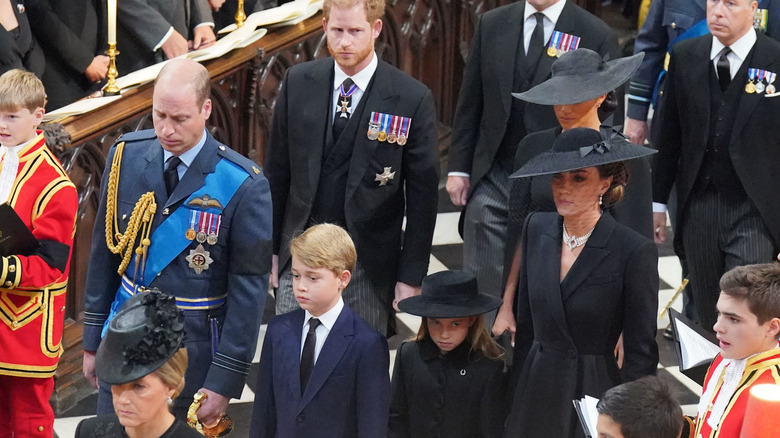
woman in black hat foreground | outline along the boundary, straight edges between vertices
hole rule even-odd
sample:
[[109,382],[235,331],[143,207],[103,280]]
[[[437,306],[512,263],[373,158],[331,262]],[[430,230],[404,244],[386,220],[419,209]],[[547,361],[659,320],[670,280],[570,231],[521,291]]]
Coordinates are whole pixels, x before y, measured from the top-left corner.
[[[552,78],[523,93],[513,93],[514,97],[534,104],[552,105],[560,126],[527,135],[518,145],[513,169],[519,169],[535,156],[550,150],[555,140],[562,132],[572,128],[583,127],[599,130],[602,118],[609,116],[617,106],[616,89],[628,80],[641,63],[644,55],[640,53],[632,56],[605,62],[598,53],[588,49],[578,49],[562,55],[552,66]],[[517,244],[526,216],[533,211],[557,211],[550,187],[552,175],[541,175],[536,177],[515,179],[510,186],[509,211],[505,265],[507,279],[505,289],[515,291],[520,263]],[[601,206],[619,222],[649,238],[653,238],[651,177],[649,159],[638,159],[628,163],[626,181],[630,175],[631,185],[627,186],[622,200],[619,204],[607,203]],[[499,310],[492,332],[498,336],[508,329],[513,334],[515,329],[513,310],[505,305]]]
[[[620,134],[611,130],[602,132],[586,128],[574,128],[565,131],[556,139],[551,151],[534,157],[511,177],[553,176],[551,186],[557,213],[541,212],[528,214],[521,239],[521,267],[516,294],[507,293],[504,298],[511,308],[514,300],[517,321],[512,376],[514,392],[504,437],[584,437],[571,401],[587,395],[598,397],[611,387],[655,372],[659,352],[655,342],[658,281],[656,248],[653,241],[616,222],[608,212],[603,212],[600,205],[616,203],[622,195],[626,172],[624,161],[648,155],[656,151],[630,143]],[[622,331],[626,356],[621,370],[612,351]]]
[[109,325],[107,333],[96,354],[96,373],[101,380],[111,384],[115,414],[84,420],[79,424],[75,434],[76,438],[100,437],[105,438],[121,437],[140,438],[197,438],[202,436],[170,413],[169,406],[184,387],[184,376],[187,365],[187,351],[182,346],[184,319],[183,313],[176,307],[175,299],[156,290],[137,294],[126,302]]
[[503,430],[505,390],[504,365],[499,348],[485,328],[484,313],[494,310],[502,302],[498,298],[478,293],[476,278],[472,274],[461,271],[444,271],[427,276],[422,283],[422,294],[400,301],[398,305],[403,312],[424,317],[415,340],[402,344],[398,350],[393,373],[389,428],[389,438],[424,438],[436,436],[455,438],[500,437]]

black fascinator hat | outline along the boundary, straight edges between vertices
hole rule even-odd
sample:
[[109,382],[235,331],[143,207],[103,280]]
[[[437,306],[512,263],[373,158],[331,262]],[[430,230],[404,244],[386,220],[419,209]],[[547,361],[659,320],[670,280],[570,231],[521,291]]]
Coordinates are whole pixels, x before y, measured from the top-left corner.
[[99,347],[96,356],[96,374],[101,380],[113,385],[128,383],[154,372],[167,362],[181,348],[184,335],[184,316],[182,311],[177,308],[174,297],[164,294],[155,288],[144,292],[138,293],[126,301],[109,324],[108,330]]

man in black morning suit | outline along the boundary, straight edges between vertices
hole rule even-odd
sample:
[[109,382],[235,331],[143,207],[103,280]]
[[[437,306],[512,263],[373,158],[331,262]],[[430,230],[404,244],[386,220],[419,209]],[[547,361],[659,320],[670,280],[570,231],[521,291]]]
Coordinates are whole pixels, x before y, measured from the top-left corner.
[[[276,104],[265,164],[272,194],[274,214],[274,265],[277,314],[287,313],[299,307],[292,293],[289,242],[296,234],[316,223],[329,222],[344,226],[355,242],[358,258],[351,282],[344,292],[344,300],[362,318],[381,333],[385,333],[393,301],[419,293],[419,286],[427,271],[436,216],[438,176],[437,121],[432,94],[423,84],[379,59],[374,50],[374,42],[381,32],[385,0],[335,0],[324,2],[323,25],[332,57],[292,66],[288,71]],[[384,123],[369,136],[369,126],[372,115]],[[407,221],[403,233],[401,225],[405,214]],[[329,21],[331,10],[340,12]]]
[[665,204],[675,183],[677,198],[675,249],[687,258],[698,322],[709,331],[715,322],[720,277],[725,271],[740,265],[770,261],[774,258],[780,239],[780,208],[775,191],[777,169],[780,164],[780,137],[770,134],[777,124],[780,102],[776,88],[780,83],[770,84],[780,70],[780,43],[752,30],[753,13],[758,4],[754,0],[712,0],[707,2],[707,20],[711,34],[681,42],[673,49],[668,73],[666,99],[660,118],[659,153],[655,160],[653,176],[654,222],[657,236],[665,240]]
[[[511,93],[525,91],[549,78],[555,57],[547,54],[546,46],[554,30],[580,38],[579,47],[593,50],[612,59],[618,57],[617,35],[604,22],[567,0],[527,0],[507,5],[484,13],[478,21],[461,87],[453,127],[453,141],[450,151],[447,189],[454,205],[466,205],[463,219],[464,269],[476,275],[482,292],[501,297],[503,290],[503,259],[507,220],[508,176],[513,171],[512,166],[517,144],[526,135],[533,132],[559,126],[552,107],[527,103],[511,97]],[[542,23],[544,31],[533,37],[539,19]]]

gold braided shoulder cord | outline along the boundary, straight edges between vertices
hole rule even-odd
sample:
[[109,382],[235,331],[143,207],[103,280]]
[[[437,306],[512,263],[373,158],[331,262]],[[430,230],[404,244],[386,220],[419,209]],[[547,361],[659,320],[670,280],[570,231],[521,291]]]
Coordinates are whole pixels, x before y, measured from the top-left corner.
[[140,243],[134,252],[140,257],[137,261],[133,275],[134,283],[140,266],[142,276],[148,249],[151,243],[150,236],[151,224],[157,207],[154,198],[154,192],[148,192],[142,195],[135,205],[129,220],[125,233],[121,233],[118,222],[117,195],[122,157],[125,143],[122,142],[118,144],[112,161],[107,190],[105,225],[106,241],[108,248],[113,254],[122,254],[122,260],[117,271],[119,275],[123,275],[133,255],[133,245],[137,239],[139,231],[141,232]]

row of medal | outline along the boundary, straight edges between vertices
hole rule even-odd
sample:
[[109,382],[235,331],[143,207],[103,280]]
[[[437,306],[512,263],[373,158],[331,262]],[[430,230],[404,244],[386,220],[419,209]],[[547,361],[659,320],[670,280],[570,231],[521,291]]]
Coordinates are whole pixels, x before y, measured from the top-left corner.
[[776,73],[765,70],[754,68],[749,68],[748,71],[749,80],[745,87],[745,91],[749,94],[756,93],[760,94],[766,92],[767,96],[773,94],[777,91],[773,83],[776,78]]
[[580,37],[558,31],[554,31],[551,36],[549,45],[547,51],[548,56],[553,57],[559,57],[563,54],[569,51],[576,50],[579,46],[581,39]]
[[367,134],[368,140],[378,140],[381,142],[396,143],[400,146],[404,146],[407,142],[412,119],[411,118],[387,114],[372,111]]
[[218,239],[219,229],[221,222],[221,214],[208,213],[201,211],[191,210],[189,222],[189,227],[185,234],[186,238],[191,241],[195,240],[201,244],[206,243],[210,245],[215,245]]

